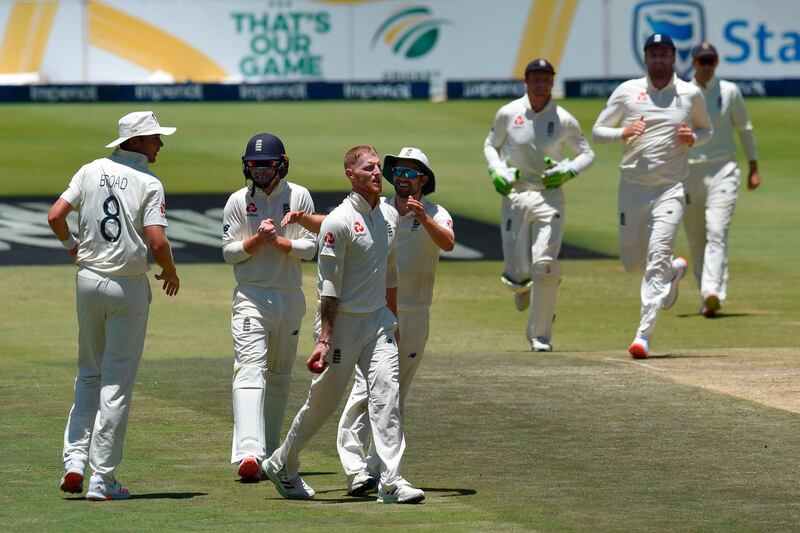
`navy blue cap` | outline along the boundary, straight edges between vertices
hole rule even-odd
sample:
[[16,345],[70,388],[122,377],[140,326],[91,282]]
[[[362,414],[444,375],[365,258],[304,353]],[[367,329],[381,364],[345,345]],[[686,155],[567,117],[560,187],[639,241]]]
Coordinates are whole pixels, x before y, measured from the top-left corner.
[[718,55],[716,48],[708,42],[703,42],[693,48],[691,52],[692,58],[708,57],[712,57],[716,58]]
[[525,69],[525,78],[530,72],[541,71],[546,72],[550,74],[555,75],[555,70],[550,62],[543,58],[535,59],[528,64]]
[[673,42],[670,36],[666,34],[662,33],[656,33],[649,36],[644,45],[644,51],[653,46],[665,46],[675,51],[675,47]]

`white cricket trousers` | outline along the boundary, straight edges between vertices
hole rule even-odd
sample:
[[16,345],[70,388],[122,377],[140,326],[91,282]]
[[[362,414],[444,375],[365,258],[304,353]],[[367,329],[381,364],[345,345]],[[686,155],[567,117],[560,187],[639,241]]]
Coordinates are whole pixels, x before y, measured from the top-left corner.
[[76,301],[79,331],[78,375],[75,382],[73,405],[70,412],[64,436],[63,460],[65,464],[72,462],[90,466],[93,473],[113,482],[115,470],[121,460],[133,388],[143,350],[151,298],[150,286],[145,274],[132,277],[120,277],[101,275],[85,268],[79,268],[76,278]]
[[300,288],[263,288],[240,284],[234,290],[232,298],[231,330],[235,356],[232,386],[234,425],[231,462],[237,463],[248,457],[254,457],[260,462],[271,455],[280,443],[280,432],[285,414],[291,379],[291,373],[296,357],[300,326],[305,312],[305,299]]
[[503,198],[501,207],[502,221],[501,231],[505,273],[518,283],[532,282],[530,313],[526,333],[529,342],[535,338],[550,342],[555,315],[557,295],[561,277],[561,271],[558,259],[563,237],[565,202],[563,190],[558,188],[541,191],[531,190],[511,193]]
[[658,186],[638,185],[621,180],[619,192],[619,229],[620,255],[625,269],[630,272],[644,271],[641,287],[641,300],[640,321],[636,336],[649,339],[654,331],[658,313],[670,290],[674,273],[672,265],[674,247],[685,204],[685,195],[683,183]]
[[[366,471],[377,477],[379,470],[379,463],[374,446],[370,440],[371,428],[368,415],[368,399],[367,383],[358,367],[356,367],[355,381],[339,422],[337,442],[337,448],[344,471],[348,475]],[[429,333],[429,309],[411,311],[399,310],[400,339],[398,352],[399,362],[399,387],[401,415],[404,415],[404,403],[414,376],[423,356]],[[369,443],[369,451],[365,450]]]
[[740,179],[740,171],[736,160],[723,160],[721,161],[690,165],[689,177],[685,183],[687,194],[687,203],[684,218],[684,226],[690,247],[693,273],[700,289],[703,300],[710,292],[716,294],[722,302],[727,296],[728,268],[728,236],[738,195]]
[[368,410],[372,436],[379,461],[381,482],[385,490],[391,490],[404,483],[399,470],[405,446],[402,419],[399,406],[398,355],[394,332],[397,328],[395,317],[386,307],[373,313],[363,314],[340,312],[336,316],[329,355],[329,366],[324,372],[313,378],[307,400],[295,417],[284,441],[268,460],[272,468],[279,470],[285,466],[288,476],[293,476],[299,472],[300,464],[299,454],[312,437],[336,409],[356,365],[366,377],[369,397]]

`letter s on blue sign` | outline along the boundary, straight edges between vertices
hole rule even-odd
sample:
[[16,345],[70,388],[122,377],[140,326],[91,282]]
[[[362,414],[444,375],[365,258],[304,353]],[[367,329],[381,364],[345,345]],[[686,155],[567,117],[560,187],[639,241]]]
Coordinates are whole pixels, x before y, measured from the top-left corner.
[[731,63],[740,63],[745,61],[749,58],[750,52],[750,47],[747,41],[737,37],[734,34],[734,30],[740,27],[747,28],[749,22],[742,20],[733,20],[726,25],[724,32],[725,37],[730,43],[740,47],[742,50],[741,55],[737,56],[725,56],[725,60]]

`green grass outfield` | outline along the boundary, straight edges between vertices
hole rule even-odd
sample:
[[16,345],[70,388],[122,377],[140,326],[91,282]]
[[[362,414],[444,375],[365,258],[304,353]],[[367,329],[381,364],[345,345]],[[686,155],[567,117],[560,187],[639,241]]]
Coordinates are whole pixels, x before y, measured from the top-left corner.
[[[317,530],[340,528],[432,530],[792,530],[800,523],[798,470],[800,409],[781,409],[755,395],[728,393],[680,380],[676,368],[704,364],[715,369],[708,380],[726,386],[725,369],[750,362],[748,378],[768,392],[781,384],[789,402],[800,388],[798,259],[798,158],[792,143],[797,99],[747,100],[754,123],[764,186],[753,194],[742,189],[731,236],[731,285],[726,317],[711,321],[699,318],[694,283],[687,279],[676,307],[660,317],[653,349],[666,357],[635,365],[624,354],[637,323],[639,276],[624,274],[616,260],[566,261],[553,340],[559,353],[534,355],[525,350],[525,315],[514,310],[510,294],[498,283],[498,262],[442,263],[438,277],[428,349],[408,400],[406,476],[428,492],[423,506],[379,506],[372,498],[348,499],[334,446],[335,414],[303,454],[303,474],[319,495],[316,502],[283,501],[270,484],[240,485],[229,462],[231,436],[229,307],[233,278],[227,265],[181,265],[182,293],[170,301],[155,289],[150,325],[119,476],[134,493],[133,501],[96,504],[65,497],[57,490],[63,429],[71,400],[77,346],[73,267],[6,267],[0,282],[4,313],[0,328],[0,517],[8,530],[53,530],[110,527],[122,530],[231,530],[249,526]],[[345,190],[340,157],[352,144],[373,143],[384,153],[415,144],[427,151],[438,177],[436,200],[455,213],[495,222],[500,204],[487,178],[480,147],[500,101],[483,102],[407,103],[174,104],[153,106],[163,124],[178,126],[155,166],[169,193],[231,191],[241,185],[239,159],[246,140],[256,131],[274,131],[283,137],[292,160],[290,177],[314,190]],[[115,120],[140,105],[8,105],[0,107],[0,195],[58,195],[81,164],[108,152],[102,146],[116,137]],[[616,251],[616,195],[619,146],[603,146],[593,169],[567,185],[567,242],[611,253]],[[311,346],[313,265],[304,266],[308,305],[288,410],[291,418],[304,400],[310,376],[301,363]],[[583,99],[566,103],[587,133],[604,102]],[[778,370],[771,358],[790,363]]]

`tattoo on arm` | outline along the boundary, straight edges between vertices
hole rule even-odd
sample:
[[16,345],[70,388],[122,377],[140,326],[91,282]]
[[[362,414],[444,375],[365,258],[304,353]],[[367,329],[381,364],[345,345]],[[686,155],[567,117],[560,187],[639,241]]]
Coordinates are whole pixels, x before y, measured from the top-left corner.
[[329,337],[332,333],[335,320],[338,308],[339,298],[328,296],[322,296],[320,302],[321,332],[321,338]]

